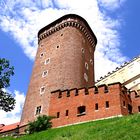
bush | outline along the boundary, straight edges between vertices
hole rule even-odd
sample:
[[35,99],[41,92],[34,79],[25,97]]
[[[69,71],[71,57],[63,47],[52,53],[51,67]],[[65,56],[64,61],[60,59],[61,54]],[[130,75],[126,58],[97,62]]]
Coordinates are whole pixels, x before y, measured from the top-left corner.
[[54,117],[43,115],[42,116],[38,116],[36,120],[32,122],[29,122],[28,127],[25,131],[26,133],[31,134],[35,132],[40,132],[38,131],[46,130],[52,127],[52,124],[51,119]]

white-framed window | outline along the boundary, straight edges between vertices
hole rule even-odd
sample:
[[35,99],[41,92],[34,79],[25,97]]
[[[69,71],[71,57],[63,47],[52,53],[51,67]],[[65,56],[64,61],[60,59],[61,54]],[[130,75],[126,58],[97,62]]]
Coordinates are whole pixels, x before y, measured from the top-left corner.
[[45,91],[45,86],[42,86],[40,89],[40,94],[43,94]]
[[35,111],[35,115],[37,115],[41,114],[41,106],[37,106]]
[[84,53],[84,48],[81,48],[82,53]]
[[46,77],[48,74],[48,70],[44,71],[43,70],[42,77]]
[[87,83],[88,81],[88,77],[86,73],[84,73],[84,78],[86,81]]
[[50,64],[50,58],[47,58],[44,63],[46,66],[49,62]]
[[89,63],[85,62],[85,67],[88,71],[88,64]]
[[56,47],[57,49],[60,48],[60,45],[57,45]]
[[94,60],[90,59],[90,62],[93,66],[93,61]]
[[44,55],[44,53],[42,53],[41,52],[40,57],[43,57]]

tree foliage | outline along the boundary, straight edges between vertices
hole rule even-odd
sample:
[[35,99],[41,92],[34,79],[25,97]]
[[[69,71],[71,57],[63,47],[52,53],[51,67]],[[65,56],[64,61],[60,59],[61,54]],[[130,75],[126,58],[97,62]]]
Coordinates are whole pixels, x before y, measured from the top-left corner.
[[52,123],[51,120],[53,117],[45,115],[41,115],[43,116],[38,116],[36,120],[32,122],[29,122],[28,127],[25,131],[27,133],[31,134],[35,132],[40,132],[38,131],[46,130],[52,127]]
[[13,110],[15,106],[15,100],[11,94],[3,90],[4,89],[10,86],[10,76],[14,75],[14,67],[11,67],[9,63],[9,61],[4,58],[0,58],[0,109],[1,109],[7,112]]

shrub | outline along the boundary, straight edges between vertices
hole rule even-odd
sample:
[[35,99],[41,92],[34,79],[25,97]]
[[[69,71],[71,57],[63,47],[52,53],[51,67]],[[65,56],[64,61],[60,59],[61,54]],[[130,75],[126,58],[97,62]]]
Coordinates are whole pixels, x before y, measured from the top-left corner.
[[26,133],[31,134],[35,132],[40,132],[38,131],[46,130],[52,127],[52,124],[51,119],[54,117],[43,115],[42,116],[38,116],[36,120],[32,122],[29,122],[28,127],[25,131]]

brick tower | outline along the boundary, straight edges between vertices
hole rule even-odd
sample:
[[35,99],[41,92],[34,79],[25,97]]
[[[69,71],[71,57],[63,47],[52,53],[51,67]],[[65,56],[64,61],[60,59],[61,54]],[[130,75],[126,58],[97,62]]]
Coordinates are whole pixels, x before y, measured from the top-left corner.
[[29,121],[33,121],[36,117],[36,116],[40,114],[45,114],[49,116],[48,111],[51,92],[57,90],[64,90],[68,89],[77,88],[88,87],[94,85],[94,52],[97,40],[94,34],[86,21],[82,17],[73,14],[69,14],[62,17],[45,27],[40,30],[38,34],[38,49],[35,60],[31,78],[26,98],[23,110],[21,119],[20,126],[26,125]]

